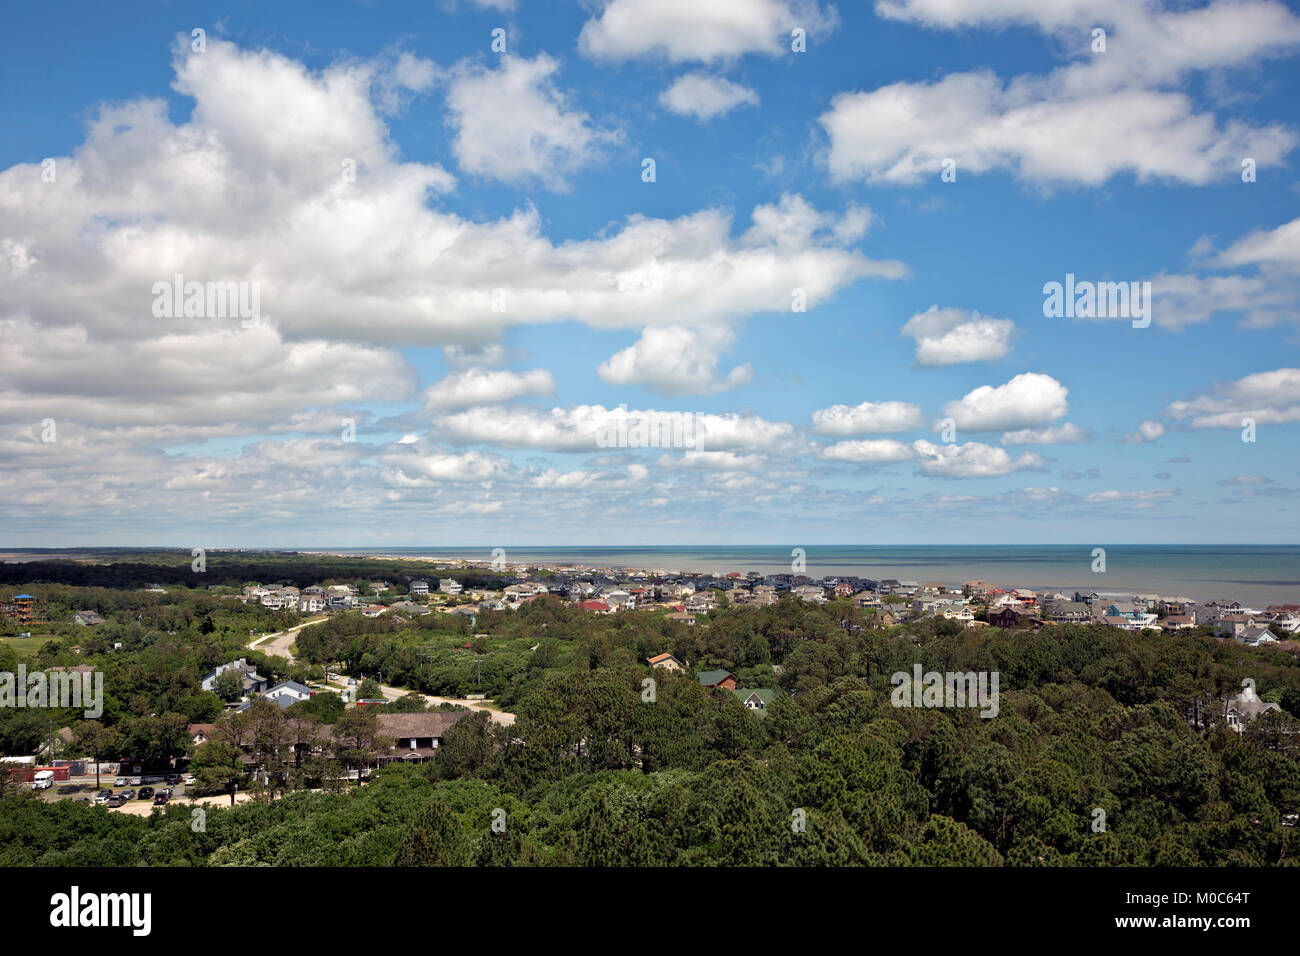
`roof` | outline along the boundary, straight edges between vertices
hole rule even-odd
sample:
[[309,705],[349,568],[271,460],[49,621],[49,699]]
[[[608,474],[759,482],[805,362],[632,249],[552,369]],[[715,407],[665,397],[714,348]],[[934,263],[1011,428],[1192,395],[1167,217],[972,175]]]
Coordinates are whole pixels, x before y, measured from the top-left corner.
[[714,686],[729,678],[735,679],[729,671],[717,669],[702,671],[697,673],[697,678],[703,686]]
[[678,660],[673,654],[665,652],[649,658],[648,661],[651,664],[662,662],[668,660]]
[[312,689],[302,684],[292,680],[288,680],[280,682],[266,691],[267,696],[274,691],[282,688],[310,695]]
[[753,696],[757,696],[764,706],[770,705],[776,696],[777,691],[769,689],[737,688],[732,691],[743,701]]
[[405,738],[442,737],[448,729],[469,713],[468,711],[426,711],[422,712],[397,714],[379,714],[378,718],[382,732],[386,735],[401,739]]

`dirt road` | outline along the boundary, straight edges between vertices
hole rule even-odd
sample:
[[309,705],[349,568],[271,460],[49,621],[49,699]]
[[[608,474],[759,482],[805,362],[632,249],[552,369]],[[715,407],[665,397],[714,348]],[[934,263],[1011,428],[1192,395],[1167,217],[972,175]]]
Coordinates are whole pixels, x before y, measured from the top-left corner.
[[[295,660],[291,650],[298,631],[308,626],[323,622],[327,617],[308,621],[289,629],[257,638],[248,645],[250,649],[257,649],[269,655],[286,657],[291,661]],[[491,701],[472,701],[464,699],[449,698],[422,694],[421,696],[429,703],[436,705],[447,703],[463,706],[473,710],[481,710],[490,714],[495,723],[505,726],[509,726],[515,723],[516,716],[512,713],[502,711],[493,707]],[[411,692],[405,689],[381,685],[381,691],[386,700],[395,700]]]

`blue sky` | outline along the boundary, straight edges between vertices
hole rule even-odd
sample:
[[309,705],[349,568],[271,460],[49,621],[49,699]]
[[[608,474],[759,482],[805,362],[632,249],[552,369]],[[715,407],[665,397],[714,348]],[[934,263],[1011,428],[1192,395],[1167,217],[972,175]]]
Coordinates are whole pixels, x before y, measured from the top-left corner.
[[[0,46],[0,253],[0,502],[10,547],[156,543],[215,546],[513,544],[1289,542],[1300,473],[1296,295],[1300,265],[1297,93],[1300,15],[1286,4],[1237,0],[1202,3],[723,0],[710,4],[614,0],[586,3],[460,0],[437,4],[277,4],[75,5],[63,21],[27,7],[10,12]],[[1043,286],[1068,274],[1090,281],[1152,283],[1151,323],[1045,317]],[[191,282],[256,285],[261,311],[251,327],[228,315],[157,316],[152,288],[180,272]],[[597,435],[620,405],[640,415],[689,415],[702,434],[697,448],[602,448]]]

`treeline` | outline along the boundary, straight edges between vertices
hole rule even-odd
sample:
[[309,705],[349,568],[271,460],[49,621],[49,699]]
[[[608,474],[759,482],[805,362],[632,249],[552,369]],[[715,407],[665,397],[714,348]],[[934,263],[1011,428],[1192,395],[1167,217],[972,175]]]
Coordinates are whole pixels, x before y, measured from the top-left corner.
[[205,570],[193,571],[191,552],[180,550],[129,556],[126,560],[98,563],[63,559],[0,563],[0,591],[36,584],[54,584],[121,589],[140,589],[152,584],[193,588],[222,587],[239,588],[251,582],[276,582],[301,587],[322,583],[355,583],[382,580],[401,585],[411,579],[435,580],[445,577],[456,579],[466,587],[498,589],[515,582],[514,578],[479,569],[442,570],[428,562],[269,552],[264,555],[215,551],[205,553]]

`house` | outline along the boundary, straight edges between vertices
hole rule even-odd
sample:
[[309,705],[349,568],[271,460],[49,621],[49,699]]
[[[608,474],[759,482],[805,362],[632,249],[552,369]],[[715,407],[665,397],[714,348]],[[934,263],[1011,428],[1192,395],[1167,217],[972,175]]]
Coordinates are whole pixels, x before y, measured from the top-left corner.
[[669,620],[673,620],[691,626],[695,625],[696,619],[694,614],[686,611],[673,611],[664,616]]
[[409,588],[409,594],[414,595],[423,596],[429,594],[429,585],[427,581],[421,580],[411,581]]
[[234,669],[238,671],[242,680],[242,694],[247,695],[264,691],[269,682],[257,673],[254,666],[248,664],[245,658],[241,658],[219,666],[204,677],[201,682],[202,689],[206,691],[212,691],[215,686],[217,677],[226,671]]
[[389,583],[385,581],[373,581],[368,583],[371,591],[376,594],[380,594],[390,589]]
[[712,590],[704,590],[692,594],[687,598],[686,605],[686,610],[694,612],[704,612],[716,609],[717,604],[716,595]]
[[291,703],[308,699],[313,695],[311,689],[300,683],[291,680],[280,683],[268,689],[263,696],[269,700],[277,700],[282,697],[288,698]]
[[876,622],[882,627],[891,627],[905,622],[911,616],[905,605],[899,604],[883,605],[876,615]]
[[649,658],[648,662],[651,667],[680,672],[685,670],[684,664],[671,653],[662,653]]
[[383,605],[375,604],[373,605],[368,605],[362,609],[362,613],[366,617],[374,618],[380,616],[389,609]]
[[457,581],[453,579],[441,579],[439,582],[439,592],[451,595],[459,595],[464,587]]
[[1227,702],[1225,710],[1225,717],[1230,728],[1240,733],[1244,731],[1247,725],[1257,717],[1269,711],[1281,711],[1279,705],[1261,701],[1251,686],[1247,685],[1240,694]]
[[1084,624],[1089,622],[1091,618],[1090,609],[1086,603],[1075,601],[1050,601],[1043,606],[1043,619],[1059,624]]
[[1246,627],[1235,635],[1236,641],[1245,645],[1253,647],[1278,643],[1278,639],[1267,627],[1251,625]]
[[396,614],[417,615],[423,615],[432,613],[428,607],[409,601],[403,601],[392,604],[390,609]]
[[1186,614],[1170,614],[1161,621],[1161,628],[1166,631],[1174,631],[1195,629],[1196,624],[1193,616]]
[[861,591],[852,596],[852,601],[855,607],[863,608],[880,606],[880,599],[875,593],[868,591]]
[[725,670],[708,670],[696,673],[697,678],[702,686],[706,688],[719,688],[729,690],[735,690],[738,686],[738,680],[734,675]]
[[422,762],[431,758],[441,744],[446,732],[470,712],[466,710],[456,711],[427,711],[411,713],[377,715],[381,734],[395,741],[389,755],[380,757],[380,762],[399,760],[410,762]]
[[13,596],[9,602],[3,607],[4,616],[20,623],[43,623],[38,616],[38,608],[37,599],[32,595],[24,593]]
[[326,606],[326,600],[322,594],[318,593],[308,594],[304,592],[299,598],[298,609],[300,613],[317,613],[323,611]]
[[732,692],[741,699],[743,705],[748,709],[763,713],[775,698],[776,691],[765,689],[758,689],[736,688]]
[[602,601],[590,600],[581,602],[581,607],[586,610],[599,614],[613,614],[615,609],[609,604]]
[[1036,618],[1020,606],[1007,605],[990,612],[988,618],[990,625],[1004,629],[1031,627],[1036,623]]
[[79,625],[86,626],[94,626],[102,623],[102,619],[98,613],[94,611],[87,610],[85,611],[79,611],[74,614],[74,622]]
[[198,724],[189,724],[187,728],[187,733],[191,738],[194,745],[197,746],[207,743],[212,738],[216,725],[212,723],[200,723]]

